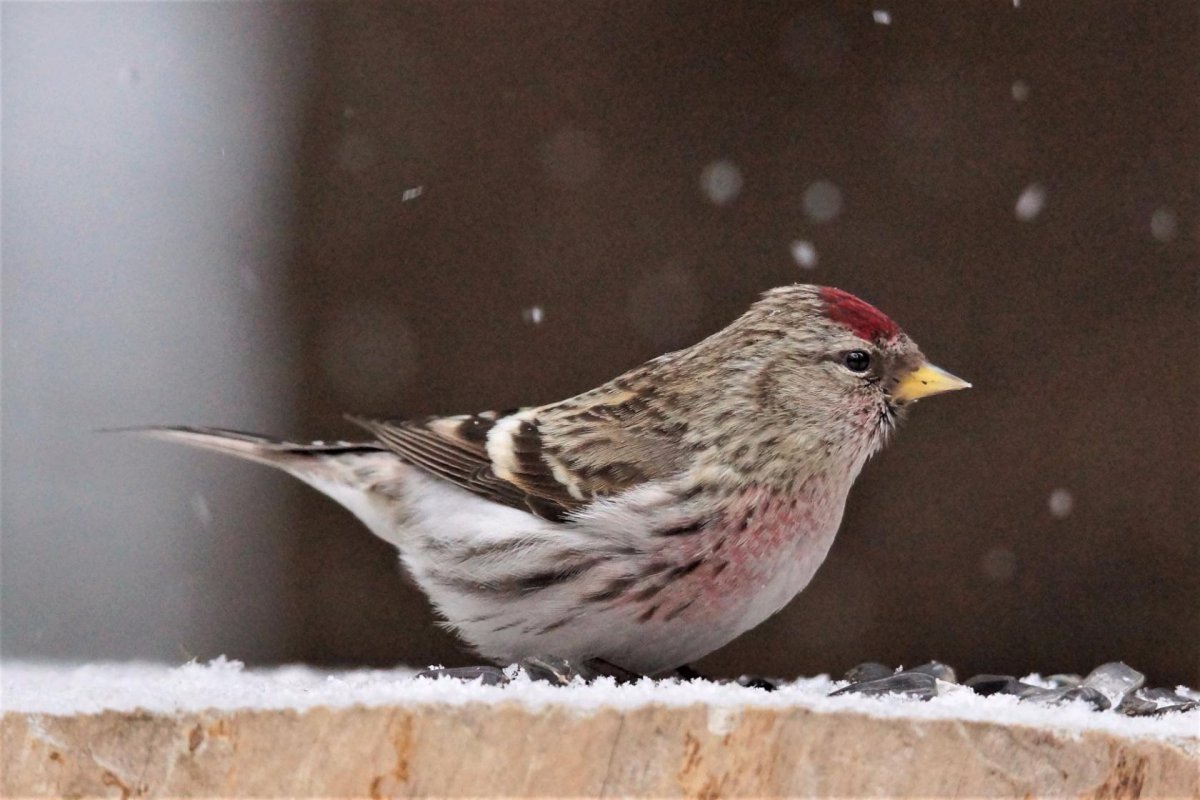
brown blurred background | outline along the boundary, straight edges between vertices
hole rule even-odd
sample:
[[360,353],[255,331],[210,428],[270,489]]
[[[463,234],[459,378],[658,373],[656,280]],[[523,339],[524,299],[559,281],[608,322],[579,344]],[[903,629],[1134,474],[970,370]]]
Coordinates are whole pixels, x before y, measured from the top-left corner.
[[[1200,101],[1196,4],[1029,3],[694,3],[426,2],[146,7],[92,5],[75,12],[136,25],[139,13],[188,29],[196,53],[241,42],[256,58],[221,82],[198,70],[179,134],[205,154],[271,133],[281,143],[249,199],[218,220],[228,230],[211,247],[242,282],[216,283],[227,316],[198,313],[207,301],[182,286],[211,268],[211,258],[158,283],[134,278],[133,318],[157,307],[151,338],[181,314],[202,314],[185,341],[142,370],[134,349],[104,348],[88,365],[116,387],[133,372],[144,385],[103,405],[66,380],[80,398],[57,417],[45,410],[56,390],[36,378],[54,366],[43,347],[19,335],[21,291],[49,275],[35,241],[5,242],[5,347],[4,468],[4,654],[80,658],[215,656],[344,665],[472,664],[401,575],[394,554],[327,498],[254,466],[111,439],[47,451],[47,431],[160,421],[207,423],[325,439],[356,435],[341,412],[403,416],[528,405],[565,397],[724,326],[767,287],[797,281],[837,285],[866,297],[896,318],[935,362],[975,382],[975,390],[923,403],[856,486],[833,554],[811,586],[782,613],[697,666],[715,675],[837,673],[865,659],[905,665],[940,658],[966,673],[1084,672],[1107,660],[1124,659],[1159,684],[1200,683],[1197,378]],[[5,209],[32,223],[58,208],[18,195],[23,141],[8,107],[22,70],[5,54]],[[120,570],[146,546],[116,540],[132,531],[172,531],[171,570],[147,563],[128,581]],[[13,25],[38,26],[52,42],[63,25],[35,7],[5,4],[5,49],[25,53]],[[152,237],[171,237],[170,221],[132,228],[110,255],[120,276]],[[114,59],[114,92],[148,91],[155,83],[154,59]],[[151,178],[176,187],[155,203],[212,202],[214,187],[166,169]],[[83,483],[101,486],[85,537],[60,507]],[[57,321],[42,336],[61,355],[115,322],[99,313],[93,327],[56,338]],[[151,475],[173,487],[156,513],[131,512]],[[98,221],[99,237],[129,208],[118,192]],[[221,142],[201,131],[206,113],[229,117]],[[241,371],[210,366],[230,351],[247,353]],[[61,259],[78,264],[93,247],[80,240]],[[267,87],[248,98],[237,93],[238,80]],[[79,591],[70,562],[96,583]],[[119,463],[120,483],[96,477]]]

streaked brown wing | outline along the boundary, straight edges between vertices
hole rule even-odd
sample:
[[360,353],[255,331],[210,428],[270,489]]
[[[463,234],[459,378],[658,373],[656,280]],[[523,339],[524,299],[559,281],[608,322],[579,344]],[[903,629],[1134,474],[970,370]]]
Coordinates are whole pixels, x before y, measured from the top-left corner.
[[351,419],[372,433],[381,444],[415,466],[492,501],[530,512],[549,520],[560,521],[571,511],[585,504],[586,500],[574,497],[564,485],[555,479],[548,464],[542,457],[540,438],[534,425],[524,421],[508,423],[515,429],[503,437],[510,445],[501,451],[513,454],[501,467],[499,475],[486,444],[497,423],[508,416],[486,412],[482,414],[451,417],[434,417],[418,420],[382,422],[356,418]]
[[664,410],[643,370],[635,370],[605,385],[559,403],[507,412],[389,422],[353,419],[376,436],[380,444],[420,468],[486,498],[557,521],[596,498],[614,495],[644,482],[674,476],[686,467],[690,453],[683,440],[688,427],[685,420]]

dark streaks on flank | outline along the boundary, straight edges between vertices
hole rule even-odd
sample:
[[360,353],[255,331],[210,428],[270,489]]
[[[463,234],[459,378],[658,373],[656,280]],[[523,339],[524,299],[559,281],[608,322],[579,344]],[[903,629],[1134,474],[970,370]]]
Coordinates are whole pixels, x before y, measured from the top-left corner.
[[665,586],[661,584],[652,584],[634,595],[633,600],[639,602],[648,600],[660,592]]
[[541,628],[538,632],[540,634],[546,634],[569,624],[579,617],[578,613],[572,615],[568,615],[557,621],[549,624]]
[[630,588],[636,582],[636,578],[629,576],[613,579],[605,588],[584,598],[586,602],[603,602],[612,600],[618,597]]
[[695,602],[695,597],[694,599],[689,600],[677,607],[667,614],[664,620],[668,622],[676,618],[680,615]]
[[687,563],[671,569],[666,576],[668,581],[677,578],[683,577],[693,572],[701,566],[705,560],[704,557],[699,557]]
[[689,535],[702,531],[707,525],[708,520],[704,518],[699,519],[670,528],[657,531],[657,535],[665,537]]
[[560,568],[544,571],[512,579],[511,584],[516,591],[522,594],[526,594],[541,591],[547,588],[574,580],[589,570],[598,563],[596,559],[592,559]]

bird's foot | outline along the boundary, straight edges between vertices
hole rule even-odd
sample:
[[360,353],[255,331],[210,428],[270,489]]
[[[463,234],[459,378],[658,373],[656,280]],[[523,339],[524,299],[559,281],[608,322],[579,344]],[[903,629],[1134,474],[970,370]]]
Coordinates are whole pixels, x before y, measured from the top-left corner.
[[[775,691],[779,685],[779,681],[761,676],[753,675],[743,675],[731,682],[747,688],[758,688],[767,691]],[[673,670],[666,676],[689,682],[700,680],[721,683],[728,683],[728,680],[715,680],[708,678],[689,665],[683,665]]]
[[594,677],[585,664],[547,655],[526,657],[517,662],[519,667],[533,680],[558,685],[566,685],[570,683],[576,678],[582,678],[585,682],[590,680]]
[[[516,663],[532,680],[564,686],[579,678],[587,684],[601,677],[613,678],[617,684],[633,683],[645,676],[603,659],[571,660],[548,655],[525,657]],[[416,677],[455,679],[465,681],[480,680],[483,685],[505,685],[511,680],[502,668],[494,666],[469,666],[465,667],[427,669],[418,673]],[[687,664],[666,673],[665,677],[686,681],[732,682],[744,687],[775,691],[780,683],[773,679],[755,675],[743,675],[731,681],[726,679],[712,680]]]
[[553,656],[535,656],[522,659],[518,664],[533,680],[547,682],[559,685],[567,685],[577,678],[589,683],[600,677],[612,677],[618,684],[634,682],[644,676],[626,669],[603,659],[595,658],[579,661],[560,658]]
[[418,672],[416,677],[431,678],[449,678],[466,681],[479,679],[483,685],[503,685],[509,682],[509,678],[501,668],[493,666],[470,666],[466,667],[446,668],[436,668],[428,669]]
[[672,670],[667,676],[675,678],[682,681],[688,682],[700,680],[710,680],[702,674],[689,665],[683,665]]
[[756,688],[768,691],[775,691],[779,686],[781,682],[775,679],[757,675],[741,675],[734,681],[739,685],[748,688]]
[[601,658],[593,658],[586,661],[586,666],[598,677],[612,677],[617,684],[633,683],[645,677],[641,674],[625,668]]
[[[596,658],[580,661],[546,655],[523,658],[517,664],[532,680],[559,685],[568,685],[577,678],[590,682],[601,677],[613,678],[618,684],[631,683],[645,676],[626,669],[603,659]],[[447,678],[465,681],[480,680],[483,685],[503,685],[510,682],[510,678],[503,668],[489,665],[447,668],[432,668],[418,672],[416,677],[433,678]]]

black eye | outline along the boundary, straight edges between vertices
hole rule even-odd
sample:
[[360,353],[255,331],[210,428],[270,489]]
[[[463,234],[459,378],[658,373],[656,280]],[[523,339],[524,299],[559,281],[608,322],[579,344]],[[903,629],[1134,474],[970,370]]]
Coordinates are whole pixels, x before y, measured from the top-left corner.
[[860,373],[866,372],[870,366],[870,357],[867,352],[860,350],[852,350],[843,355],[842,362],[846,367],[853,372]]

